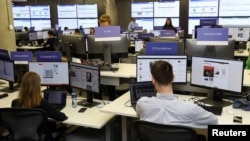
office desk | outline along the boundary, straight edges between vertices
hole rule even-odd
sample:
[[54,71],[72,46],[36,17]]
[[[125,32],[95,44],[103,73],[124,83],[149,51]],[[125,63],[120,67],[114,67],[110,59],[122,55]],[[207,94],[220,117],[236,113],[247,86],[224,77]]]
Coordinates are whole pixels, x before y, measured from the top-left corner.
[[114,72],[110,71],[102,71],[100,72],[101,78],[101,84],[106,85],[119,86],[120,84],[120,78],[136,78],[136,64],[129,64],[123,63],[119,63],[119,67],[118,71]]
[[243,53],[239,53],[239,51],[235,50],[234,52],[234,56],[237,57],[248,57],[249,55],[249,54],[248,50],[244,50]]
[[45,48],[42,46],[22,46],[18,47],[17,45],[17,50],[37,50]]
[[[109,104],[105,106],[101,109],[102,112],[114,114],[123,116],[122,117],[122,141],[127,141],[127,121],[129,117],[136,118],[138,117],[135,111],[132,107],[127,107],[130,106],[131,106],[130,101],[130,93],[128,92],[126,93],[115,100]],[[219,124],[234,124],[233,121],[233,116],[242,116],[243,118],[242,124],[250,124],[250,118],[247,118],[250,116],[250,112],[248,111],[244,111],[240,109],[233,109],[231,104],[228,106],[223,108],[222,115],[220,116],[218,116],[218,120]],[[178,95],[179,99],[188,101],[189,99],[190,98],[195,96],[183,95]],[[228,114],[227,111],[228,109],[232,110],[235,113],[233,114]]]
[[[89,108],[84,112],[83,113],[79,113],[78,110],[83,107],[81,106],[77,106],[76,108],[72,108],[71,101],[71,97],[68,96],[67,99],[67,104],[65,108],[61,110],[68,116],[68,119],[62,122],[63,123],[72,125],[88,127],[93,128],[100,129],[105,126],[106,138],[107,141],[110,141],[110,131],[109,122],[116,116],[113,114],[100,112],[100,108],[97,107]],[[11,107],[11,103],[13,99],[17,98],[18,92],[13,92],[15,93],[10,93],[8,97],[1,99],[0,100],[0,108],[9,107]],[[79,101],[81,100],[80,98]]]

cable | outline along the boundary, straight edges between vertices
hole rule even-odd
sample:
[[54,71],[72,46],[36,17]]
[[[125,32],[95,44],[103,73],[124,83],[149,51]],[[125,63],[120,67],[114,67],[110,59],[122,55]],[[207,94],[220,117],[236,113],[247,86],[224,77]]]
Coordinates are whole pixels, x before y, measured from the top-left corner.
[[127,104],[132,101],[130,100],[129,100],[125,102],[124,105],[126,107],[132,107],[132,106]]

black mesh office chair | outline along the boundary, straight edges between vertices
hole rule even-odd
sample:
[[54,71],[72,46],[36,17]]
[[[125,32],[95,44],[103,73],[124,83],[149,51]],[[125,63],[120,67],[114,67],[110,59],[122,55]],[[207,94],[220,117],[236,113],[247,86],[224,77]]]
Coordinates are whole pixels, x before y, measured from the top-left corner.
[[166,125],[149,122],[140,120],[138,120],[133,123],[135,131],[140,141],[196,141],[197,137],[197,135],[196,131],[192,128],[184,126],[174,125]]
[[0,121],[4,127],[8,130],[9,134],[6,137],[6,141],[43,141],[45,138],[45,132],[47,125],[47,114],[42,110],[38,109],[34,109],[28,108],[30,109],[22,108],[0,108]]

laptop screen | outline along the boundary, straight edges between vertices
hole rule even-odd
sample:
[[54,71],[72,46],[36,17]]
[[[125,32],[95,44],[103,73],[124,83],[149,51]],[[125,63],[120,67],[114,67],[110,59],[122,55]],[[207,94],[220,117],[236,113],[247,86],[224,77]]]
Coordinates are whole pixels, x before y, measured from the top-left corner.
[[154,87],[154,86],[151,81],[146,81],[148,82],[138,82],[130,83],[130,92],[131,104],[132,106],[136,105],[136,103],[140,98],[145,96],[149,97],[156,96],[156,91]]
[[49,103],[53,105],[66,105],[66,103],[67,91],[65,90],[45,90],[44,93],[44,100],[45,98],[48,102]]

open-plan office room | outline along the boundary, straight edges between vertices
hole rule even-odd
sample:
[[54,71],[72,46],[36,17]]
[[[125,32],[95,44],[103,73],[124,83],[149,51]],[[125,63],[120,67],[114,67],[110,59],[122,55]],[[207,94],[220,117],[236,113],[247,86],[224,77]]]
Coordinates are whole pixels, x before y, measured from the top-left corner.
[[[1,0],[0,5],[0,38],[0,138],[6,141],[19,139],[73,141],[83,140],[90,141],[123,141],[155,139],[157,136],[157,141],[164,139],[183,140],[178,137],[184,137],[188,140],[212,140],[219,136],[227,136],[225,132],[238,131],[249,133],[250,128],[240,127],[234,125],[250,125],[250,119],[250,88],[250,56],[249,52],[250,44],[250,0],[105,0],[11,0]],[[159,71],[159,75],[163,72],[164,86],[153,71],[160,62],[169,62],[163,65],[171,66],[171,71]],[[136,106],[141,97],[146,97],[150,99],[145,111],[139,110]],[[191,110],[193,108],[204,113],[203,117]],[[163,107],[174,101],[178,101],[175,106]],[[170,90],[170,96],[163,95],[163,90]],[[150,123],[139,123],[139,119],[148,121]],[[244,140],[245,135],[236,134]],[[41,109],[33,112],[29,109]],[[156,111],[165,111],[166,115]],[[216,132],[221,130],[225,131],[220,134]],[[179,133],[174,133],[178,127]],[[39,113],[39,117],[32,117]],[[157,102],[154,98],[162,100]],[[156,107],[153,111],[150,107]],[[172,135],[166,131],[172,131]],[[108,35],[111,31],[113,36]],[[174,127],[165,126],[170,124]],[[187,109],[189,105],[191,109]],[[207,119],[203,121],[199,119]]]

